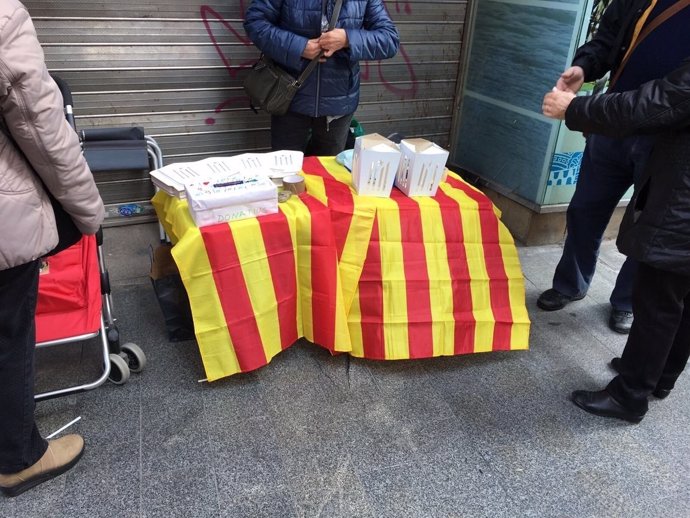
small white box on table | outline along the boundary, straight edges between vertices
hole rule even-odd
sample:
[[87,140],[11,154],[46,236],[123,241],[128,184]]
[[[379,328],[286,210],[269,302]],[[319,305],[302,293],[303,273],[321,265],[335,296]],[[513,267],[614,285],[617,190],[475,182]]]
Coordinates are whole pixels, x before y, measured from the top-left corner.
[[434,196],[443,177],[449,152],[434,143],[417,137],[416,139],[403,139],[400,144],[401,158],[395,181],[395,185],[408,196]]
[[395,143],[377,133],[356,137],[352,166],[352,175],[353,185],[358,194],[368,196],[389,197],[401,157],[400,152]]
[[211,179],[201,180],[185,185],[185,191],[190,213],[196,224],[200,227],[278,212],[277,186],[264,174],[249,173],[247,174],[236,174],[226,177],[215,177]]

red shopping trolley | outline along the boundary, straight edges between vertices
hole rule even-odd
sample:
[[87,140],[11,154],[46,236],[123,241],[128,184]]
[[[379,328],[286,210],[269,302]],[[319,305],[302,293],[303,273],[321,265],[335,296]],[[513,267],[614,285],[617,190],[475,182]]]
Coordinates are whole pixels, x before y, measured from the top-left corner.
[[101,347],[102,371],[94,381],[71,387],[55,390],[35,395],[36,401],[94,389],[108,379],[117,384],[124,384],[129,378],[131,372],[140,372],[146,364],[146,357],[143,351],[134,343],[119,344],[119,332],[112,314],[112,305],[108,274],[102,249],[102,230],[96,236],[84,236],[79,242],[54,256],[45,258],[42,263],[39,279],[39,294],[35,319],[37,348],[42,348],[62,344],[82,342],[98,337]]
[[[95,236],[85,236],[74,245],[51,257],[43,258],[39,280],[39,292],[36,314],[36,348],[42,348],[62,344],[92,340],[98,336],[102,359],[102,371],[94,381],[76,386],[35,394],[36,401],[89,390],[98,387],[108,379],[117,385],[126,383],[132,372],[140,372],[146,364],[146,356],[139,346],[133,343],[120,344],[120,336],[112,312],[112,302],[109,277],[102,248],[103,234],[101,228]],[[69,88],[65,82],[54,76],[65,100],[65,114],[71,126],[76,130],[72,113],[72,97]],[[144,158],[147,153],[147,143],[143,143]]]

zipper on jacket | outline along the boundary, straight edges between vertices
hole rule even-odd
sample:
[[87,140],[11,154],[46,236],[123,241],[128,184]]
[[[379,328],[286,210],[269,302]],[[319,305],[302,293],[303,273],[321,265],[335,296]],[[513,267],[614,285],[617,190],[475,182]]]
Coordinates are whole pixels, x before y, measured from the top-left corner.
[[319,63],[316,68],[317,68],[317,76],[316,95],[316,99],[314,113],[314,117],[318,117],[319,111],[320,89],[320,70],[321,64]]
[[[322,15],[320,23],[321,25],[320,30],[320,34],[324,33],[323,32],[323,26],[324,20],[328,20],[330,23],[330,16],[332,16],[332,10],[331,1],[327,0],[322,0]],[[320,90],[320,75],[321,63],[317,63],[317,70],[316,101],[315,103],[314,117],[319,117]],[[331,13],[328,12],[330,7]]]

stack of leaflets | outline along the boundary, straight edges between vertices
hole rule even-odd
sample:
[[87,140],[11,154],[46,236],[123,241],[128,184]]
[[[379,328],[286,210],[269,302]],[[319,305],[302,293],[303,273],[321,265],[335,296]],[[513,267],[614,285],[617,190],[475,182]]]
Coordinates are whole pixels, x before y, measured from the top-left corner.
[[150,172],[151,179],[155,186],[172,196],[185,199],[185,185],[196,183],[203,179],[211,179],[249,173],[263,175],[275,181],[289,174],[295,174],[301,171],[303,162],[303,152],[285,150],[267,153],[249,153],[228,157],[215,157],[193,162],[179,163],[168,165]]

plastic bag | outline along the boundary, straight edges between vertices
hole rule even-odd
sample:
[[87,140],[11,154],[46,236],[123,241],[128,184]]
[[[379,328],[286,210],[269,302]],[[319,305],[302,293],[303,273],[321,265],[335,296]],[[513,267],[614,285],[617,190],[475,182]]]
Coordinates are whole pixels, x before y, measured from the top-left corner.
[[350,149],[354,149],[355,141],[356,138],[364,135],[364,129],[360,123],[354,118],[352,118],[349,130],[345,148],[346,150]]
[[352,163],[354,151],[353,149],[348,149],[336,155],[336,162],[342,165],[346,168],[351,172],[352,170]]
[[151,270],[150,277],[154,291],[165,320],[165,325],[169,340],[173,342],[195,339],[194,328],[189,301],[178,270],[172,257],[170,244],[160,244],[156,249],[151,251]]

